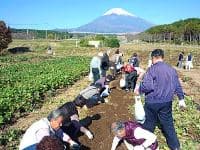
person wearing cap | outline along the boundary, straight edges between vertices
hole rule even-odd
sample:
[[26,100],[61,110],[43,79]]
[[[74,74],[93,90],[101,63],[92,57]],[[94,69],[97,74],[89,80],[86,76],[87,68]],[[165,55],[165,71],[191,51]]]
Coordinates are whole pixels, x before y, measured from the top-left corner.
[[94,56],[91,61],[90,64],[90,72],[92,72],[93,78],[93,83],[94,83],[99,79],[100,79],[102,72],[102,66],[101,68],[102,64],[101,59],[103,57],[103,53],[101,51],[100,53],[99,51],[98,56]]
[[79,95],[75,98],[74,102],[80,105],[83,105],[79,107],[82,107],[85,105],[88,108],[90,108],[100,103],[104,103],[105,102],[104,97],[100,94],[102,94],[103,88],[101,83],[98,82],[93,85],[91,85],[87,87],[79,93]]
[[59,110],[54,110],[49,114],[47,118],[43,118],[38,121],[34,123],[27,129],[20,142],[19,150],[35,150],[38,143],[46,136],[51,136],[56,137],[63,141],[69,143],[71,147],[72,146],[79,145],[74,141],[72,140],[70,136],[63,132],[64,131],[60,128],[62,125],[62,123],[64,118],[64,114]]
[[178,96],[179,100],[179,106],[185,108],[186,106],[185,102],[184,101],[184,95],[176,70],[172,67],[164,62],[164,51],[161,49],[156,49],[151,52],[152,61],[153,65],[149,68],[148,69],[143,79],[137,87],[138,88],[134,91],[136,95],[145,93],[145,103],[144,107],[146,120],[145,121],[143,125],[143,128],[148,130],[153,133],[157,124],[160,124],[164,135],[166,139],[168,146],[171,150],[179,150],[180,148],[180,144],[175,131],[172,114],[172,102],[175,93]]
[[134,121],[127,121],[123,122],[120,121],[112,123],[111,128],[111,129],[115,136],[113,140],[111,150],[115,150],[116,149],[119,142],[122,141],[123,141],[126,146],[128,150],[157,150],[159,149],[157,139],[155,135],[147,130],[143,129],[141,125],[138,123]]

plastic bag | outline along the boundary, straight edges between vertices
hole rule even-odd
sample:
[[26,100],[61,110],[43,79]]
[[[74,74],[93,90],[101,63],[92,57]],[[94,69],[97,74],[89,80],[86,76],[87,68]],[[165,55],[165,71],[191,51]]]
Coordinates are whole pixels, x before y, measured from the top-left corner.
[[116,65],[116,69],[119,70],[121,69],[123,65],[119,63]]
[[145,113],[143,105],[141,101],[141,97],[139,96],[135,96],[135,117],[136,121],[142,124],[145,122]]
[[126,79],[122,78],[120,80],[120,88],[126,87],[125,86],[125,80]]

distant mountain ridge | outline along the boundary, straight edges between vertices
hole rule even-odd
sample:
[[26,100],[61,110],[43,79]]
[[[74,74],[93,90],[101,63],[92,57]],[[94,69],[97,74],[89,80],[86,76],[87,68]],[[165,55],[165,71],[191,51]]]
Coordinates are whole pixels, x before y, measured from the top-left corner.
[[98,33],[136,33],[141,32],[155,25],[151,23],[126,11],[121,8],[114,8],[109,10],[104,14],[104,15],[97,18],[89,23],[84,25],[77,28],[71,29],[68,31],[73,32],[79,32]]

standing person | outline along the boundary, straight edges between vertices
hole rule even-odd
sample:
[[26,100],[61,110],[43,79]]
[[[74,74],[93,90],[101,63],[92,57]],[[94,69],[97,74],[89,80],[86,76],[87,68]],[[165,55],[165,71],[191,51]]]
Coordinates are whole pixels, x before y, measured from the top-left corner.
[[71,139],[68,135],[64,133],[60,127],[61,127],[64,117],[64,116],[60,110],[55,110],[50,113],[47,118],[43,118],[40,120],[32,124],[26,131],[20,143],[19,150],[35,150],[38,143],[46,136],[52,136],[57,137],[63,141],[69,143],[71,147],[72,146],[78,145],[76,142]]
[[143,129],[139,123],[133,121],[129,121],[123,122],[120,121],[112,123],[111,128],[111,129],[115,136],[113,140],[111,150],[115,150],[119,142],[123,140],[128,150],[157,150],[159,149],[157,139],[155,135],[147,130]]
[[94,83],[99,79],[100,79],[102,73],[101,64],[101,57],[103,57],[103,53],[101,51],[100,53],[99,51],[98,56],[94,56],[91,61],[90,64],[90,72],[92,72],[93,76],[93,83]]
[[121,66],[122,62],[122,58],[123,54],[121,53],[120,52],[118,48],[115,52],[115,54],[111,57],[110,64],[111,73],[113,78],[117,77],[116,76],[117,70],[121,68],[118,68],[118,66]]
[[102,69],[101,75],[102,77],[106,77],[106,72],[108,71],[109,67],[109,55],[110,51],[108,51],[104,53],[103,54],[101,61],[101,71]]
[[186,58],[186,65],[185,69],[188,70],[190,70],[192,67],[192,54],[190,52]]
[[184,53],[185,52],[181,52],[179,55],[178,60],[178,68],[182,68],[183,67]]
[[130,59],[129,62],[131,64],[135,67],[139,67],[139,59],[137,53],[134,53]]
[[138,90],[134,90],[136,94],[140,94],[144,93],[145,95],[145,103],[144,107],[146,120],[145,121],[143,125],[144,128],[152,132],[154,132],[155,128],[158,123],[160,124],[168,145],[171,150],[179,150],[180,148],[180,144],[175,131],[172,114],[172,101],[175,93],[176,93],[179,99],[179,106],[182,107],[186,107],[184,100],[184,94],[181,86],[179,80],[176,70],[169,65],[164,62],[164,51],[160,49],[156,49],[151,52],[152,61],[153,65],[149,68],[144,76],[143,80],[140,85]]

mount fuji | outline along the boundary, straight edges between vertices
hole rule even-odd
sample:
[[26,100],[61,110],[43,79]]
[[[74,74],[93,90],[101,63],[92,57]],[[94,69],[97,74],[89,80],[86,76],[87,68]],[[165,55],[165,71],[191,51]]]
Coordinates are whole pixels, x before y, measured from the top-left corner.
[[70,32],[98,33],[112,33],[116,34],[123,33],[138,33],[143,31],[155,25],[151,23],[133,14],[132,14],[125,10],[121,8],[114,8],[109,10],[101,16],[97,18],[89,23],[84,25],[77,28],[71,29]]

